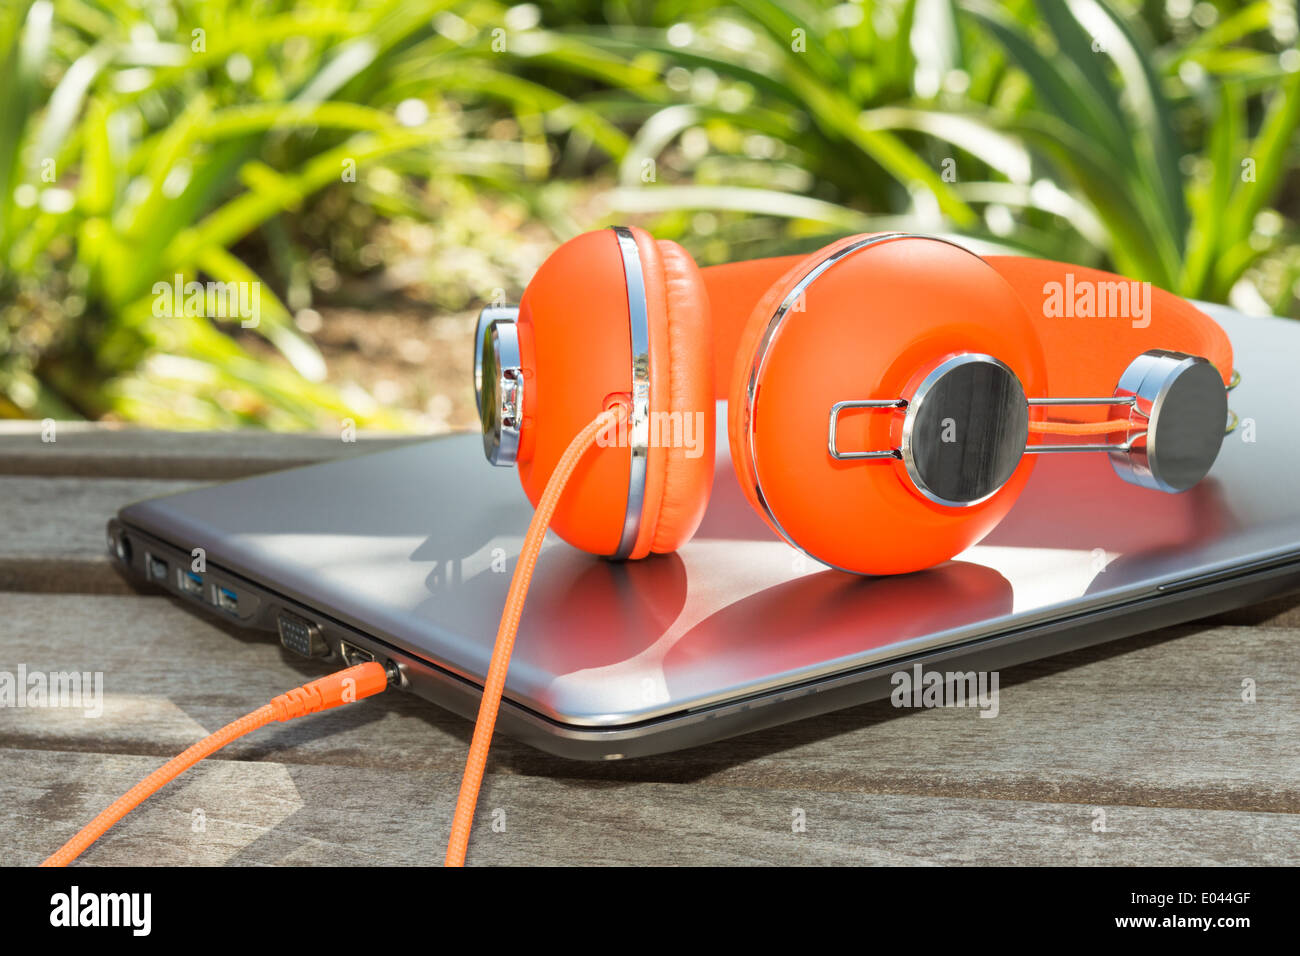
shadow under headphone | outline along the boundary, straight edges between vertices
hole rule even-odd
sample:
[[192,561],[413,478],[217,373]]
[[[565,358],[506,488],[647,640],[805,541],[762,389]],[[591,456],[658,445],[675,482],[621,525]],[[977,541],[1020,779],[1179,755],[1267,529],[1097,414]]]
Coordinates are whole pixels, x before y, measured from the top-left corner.
[[[486,308],[480,316],[475,345],[475,386],[488,460],[517,467],[525,491],[535,505],[571,439],[612,403],[626,406],[625,427],[610,431],[576,466],[550,525],[566,542],[594,554],[626,559],[675,550],[691,537],[705,512],[714,469],[714,401],[727,400],[731,455],[744,495],[773,531],[817,561],[847,571],[871,574],[907,573],[941,563],[979,541],[1008,513],[1040,454],[1080,451],[1106,452],[1121,478],[1147,488],[1178,493],[1203,479],[1217,456],[1225,431],[1233,352],[1226,335],[1208,316],[1172,293],[1086,267],[1011,256],[982,257],[946,239],[893,233],[848,237],[807,256],[762,259],[700,269],[679,245],[619,226],[578,236],[550,256],[527,287],[518,308]],[[1052,296],[1067,309],[1045,309]]]

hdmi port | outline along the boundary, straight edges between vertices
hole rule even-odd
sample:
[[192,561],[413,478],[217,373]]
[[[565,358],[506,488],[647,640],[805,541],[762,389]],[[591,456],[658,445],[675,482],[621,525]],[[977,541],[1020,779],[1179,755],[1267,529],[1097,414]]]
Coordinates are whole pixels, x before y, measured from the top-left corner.
[[340,641],[339,649],[341,657],[348,666],[353,666],[378,660],[373,652],[364,649],[345,641]]

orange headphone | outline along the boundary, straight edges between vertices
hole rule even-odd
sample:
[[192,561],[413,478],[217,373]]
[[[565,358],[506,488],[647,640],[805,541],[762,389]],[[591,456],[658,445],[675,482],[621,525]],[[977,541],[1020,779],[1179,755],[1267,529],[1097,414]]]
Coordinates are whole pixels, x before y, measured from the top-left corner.
[[[1233,352],[1224,331],[1205,314],[1175,295],[1098,270],[1023,257],[979,256],[946,239],[895,233],[853,236],[808,255],[756,260],[700,269],[680,246],[631,227],[585,233],[561,246],[538,270],[517,308],[485,308],[476,335],[475,380],[486,454],[495,465],[517,465],[525,492],[535,505],[568,444],[605,407],[625,405],[627,426],[577,463],[550,525],[568,543],[595,554],[625,559],[672,551],[688,541],[704,514],[713,477],[714,399],[727,399],[732,462],[747,499],[777,534],[818,561],[844,570],[873,574],[905,573],[940,563],[977,542],[1001,520],[1025,485],[1038,453],[1105,450],[1123,479],[1172,493],[1199,482],[1215,460],[1225,429]],[[1092,315],[1049,315],[1043,305],[1053,293]],[[1105,440],[1048,444],[1030,438],[1054,433]]]
[[[1039,260],[979,256],[948,240],[894,233],[848,237],[805,257],[775,258],[700,269],[680,246],[628,227],[580,235],[562,246],[541,266],[516,309],[485,308],[476,332],[475,383],[486,456],[496,465],[518,465],[523,488],[536,508],[514,569],[484,686],[448,842],[447,863],[464,863],[499,705],[531,578],[548,526],[576,547],[618,559],[680,548],[701,522],[712,483],[715,398],[728,401],[732,461],[745,496],[776,533],[820,562],[848,571],[877,574],[909,572],[942,562],[978,541],[1006,514],[1026,482],[1037,454],[1104,450],[1121,477],[1140,486],[1172,492],[1188,489],[1208,473],[1225,435],[1232,355],[1225,333],[1207,316],[1174,295],[1100,271]],[[1101,442],[1052,444],[1029,439],[1044,434],[1105,437]],[[1079,318],[1063,318],[1046,306],[1048,294]],[[1048,419],[1051,408],[1068,410],[1065,418]]]

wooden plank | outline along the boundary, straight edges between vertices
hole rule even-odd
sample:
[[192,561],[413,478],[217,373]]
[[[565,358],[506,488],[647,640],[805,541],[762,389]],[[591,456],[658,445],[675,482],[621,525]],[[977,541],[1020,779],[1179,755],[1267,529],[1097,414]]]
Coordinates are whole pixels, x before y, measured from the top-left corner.
[[[567,779],[600,789],[654,783],[842,793],[1300,813],[1300,681],[1294,665],[1295,630],[1221,627],[1172,629],[1028,665],[1003,673],[998,717],[984,720],[973,710],[900,711],[884,701],[665,756],[628,762],[578,763],[560,760],[504,738],[497,739],[492,764],[494,774]],[[0,709],[0,748],[147,755],[159,761],[277,694],[330,669],[292,656],[273,640],[212,624],[166,597],[0,595],[0,669],[100,671],[105,677],[105,712],[93,720],[74,710]],[[408,694],[392,693],[362,705],[274,729],[230,747],[230,759],[272,759],[286,764],[460,772],[470,724]],[[1256,703],[1240,700],[1242,679],[1256,681]]]
[[266,432],[253,430],[218,432],[178,432],[132,428],[114,428],[90,423],[56,422],[53,443],[40,422],[0,422],[0,474],[35,476],[47,475],[122,478],[184,479],[215,481],[395,447],[429,437],[360,434],[356,441],[342,441],[342,432],[332,435]]
[[[1300,818],[1296,815],[1118,806],[1105,807],[1105,832],[1093,832],[1096,806],[1065,803],[854,794],[774,787],[698,786],[646,783],[635,787],[579,785],[568,780],[496,775],[488,779],[468,860],[476,864],[930,864],[1128,864],[1137,859],[1152,865],[1253,864],[1293,865],[1300,861]],[[176,781],[113,828],[81,860],[90,865],[189,864],[288,865],[431,864],[441,862],[457,780],[456,773],[412,769],[404,763],[364,770],[212,759]],[[36,864],[157,762],[138,757],[0,750],[0,826],[9,835],[7,863]],[[794,833],[793,821],[800,812],[806,829]]]
[[107,554],[105,530],[107,522],[125,504],[148,497],[194,488],[197,483],[132,479],[30,478],[0,477],[0,565],[0,589],[39,592],[132,593],[132,587],[112,566]]

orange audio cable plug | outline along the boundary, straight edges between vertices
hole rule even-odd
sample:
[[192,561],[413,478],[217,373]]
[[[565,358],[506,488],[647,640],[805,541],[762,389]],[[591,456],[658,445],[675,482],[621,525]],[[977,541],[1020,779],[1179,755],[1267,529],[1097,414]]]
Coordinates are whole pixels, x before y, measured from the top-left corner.
[[268,703],[201,740],[147,776],[98,815],[62,847],[43,862],[42,866],[66,866],[120,819],[151,795],[184,771],[229,743],[273,721],[286,721],[378,694],[388,687],[388,676],[383,666],[375,662],[368,662],[333,673],[278,696]]

